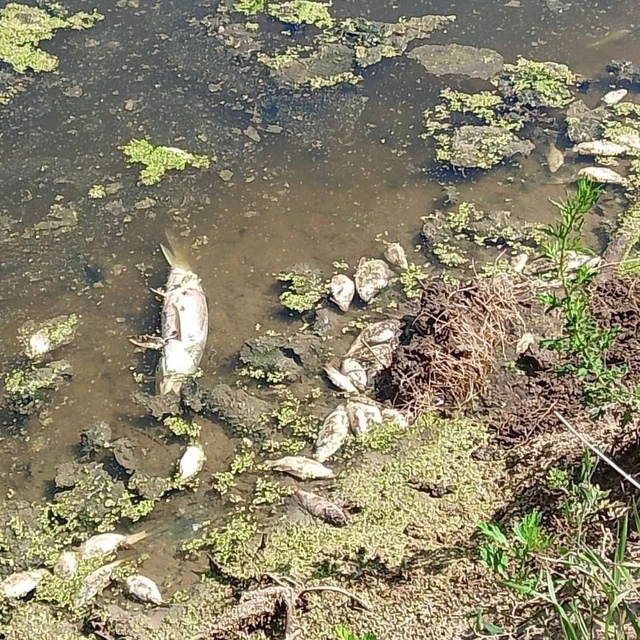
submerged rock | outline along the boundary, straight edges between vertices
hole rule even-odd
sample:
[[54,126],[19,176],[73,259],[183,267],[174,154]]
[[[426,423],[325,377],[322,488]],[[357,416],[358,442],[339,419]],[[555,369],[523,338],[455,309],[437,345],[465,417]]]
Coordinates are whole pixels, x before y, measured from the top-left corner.
[[44,366],[36,367],[30,366],[12,371],[5,379],[4,383],[6,400],[9,409],[20,414],[29,415],[37,411],[43,403],[46,397],[46,390],[56,390],[73,375],[73,368],[67,360],[57,360]]
[[603,123],[610,117],[604,107],[600,106],[594,109],[589,109],[582,100],[577,100],[568,107],[565,119],[567,127],[567,136],[575,144],[591,141],[601,137],[604,130]]
[[264,379],[268,382],[292,382],[300,379],[302,369],[293,358],[286,355],[287,339],[281,336],[265,335],[245,341],[240,351],[239,358],[243,366],[242,371],[251,377]]
[[18,339],[27,357],[31,359],[36,360],[60,347],[70,344],[75,337],[78,325],[78,315],[73,314],[69,315],[61,315],[43,322],[27,321],[18,329]]
[[262,431],[262,417],[270,413],[272,408],[269,403],[240,389],[235,389],[225,384],[219,384],[204,393],[203,405],[206,410],[217,415],[236,432],[242,435],[254,434],[255,430]]
[[426,45],[420,46],[410,51],[406,56],[417,61],[431,74],[436,76],[451,75],[460,75],[472,78],[479,78],[485,80],[489,80],[497,76],[503,69],[504,59],[498,52],[490,49],[454,44],[447,45]]
[[520,139],[511,132],[498,126],[487,126],[464,125],[456,130],[452,136],[446,153],[440,155],[441,159],[446,159],[454,167],[488,169],[506,159],[518,154],[528,156],[535,147],[530,141]]

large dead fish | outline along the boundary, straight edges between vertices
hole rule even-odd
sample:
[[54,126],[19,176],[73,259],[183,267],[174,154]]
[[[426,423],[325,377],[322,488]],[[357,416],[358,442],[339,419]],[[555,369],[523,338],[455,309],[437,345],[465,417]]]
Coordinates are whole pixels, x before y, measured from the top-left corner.
[[162,349],[162,354],[156,370],[156,392],[160,395],[165,395],[171,392],[178,393],[184,381],[190,376],[196,373],[203,355],[208,335],[208,311],[206,298],[199,278],[169,239],[169,247],[161,245],[162,250],[170,266],[170,270],[165,290],[159,292],[163,299],[160,337],[146,336],[130,338],[131,342],[141,347]]
[[269,460],[262,463],[265,469],[278,471],[286,473],[300,479],[330,479],[335,477],[335,473],[330,469],[326,467],[319,462],[302,456],[286,456],[277,460]]
[[349,432],[349,418],[344,404],[340,404],[337,408],[332,411],[325,419],[320,428],[315,447],[314,459],[320,462],[324,462],[340,449]]

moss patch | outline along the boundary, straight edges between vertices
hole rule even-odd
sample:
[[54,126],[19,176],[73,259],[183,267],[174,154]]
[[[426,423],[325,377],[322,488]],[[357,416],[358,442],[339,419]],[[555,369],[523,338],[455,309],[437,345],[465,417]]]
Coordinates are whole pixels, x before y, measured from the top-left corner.
[[178,148],[161,146],[154,146],[146,140],[138,140],[134,139],[121,148],[129,163],[140,163],[145,166],[140,173],[140,183],[146,186],[150,186],[159,182],[168,170],[184,170],[188,165],[197,168],[208,168],[210,163],[209,158],[203,155],[195,155]]
[[38,72],[51,72],[58,67],[58,58],[38,48],[40,41],[51,39],[57,30],[64,29],[84,30],[91,27],[104,17],[98,13],[80,12],[66,16],[64,11],[58,11],[57,15],[36,7],[15,3],[8,3],[0,14],[0,59],[12,66],[17,73],[24,73],[29,69]]

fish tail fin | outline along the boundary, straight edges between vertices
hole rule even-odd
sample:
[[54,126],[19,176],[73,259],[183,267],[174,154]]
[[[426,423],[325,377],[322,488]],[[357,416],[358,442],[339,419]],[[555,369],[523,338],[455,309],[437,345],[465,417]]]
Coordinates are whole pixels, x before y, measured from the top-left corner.
[[184,247],[182,242],[178,239],[172,231],[167,230],[166,233],[167,245],[161,244],[161,249],[168,263],[172,267],[179,267],[187,270],[192,271],[191,267],[186,256],[187,256],[188,250]]
[[150,536],[150,534],[145,530],[139,532],[131,534],[126,537],[126,546],[132,546],[138,542]]

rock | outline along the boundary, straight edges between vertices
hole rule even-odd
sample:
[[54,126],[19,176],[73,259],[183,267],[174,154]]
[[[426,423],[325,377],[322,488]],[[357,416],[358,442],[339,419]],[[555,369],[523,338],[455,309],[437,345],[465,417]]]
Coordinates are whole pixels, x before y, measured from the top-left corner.
[[488,169],[505,159],[518,154],[529,155],[534,148],[534,144],[527,140],[521,140],[511,132],[497,126],[483,125],[465,125],[458,128],[453,134],[448,155],[448,160],[454,167],[469,168],[479,168]]
[[357,292],[361,299],[366,303],[370,302],[375,296],[389,284],[391,274],[389,268],[383,260],[361,258],[357,266],[354,278]]
[[100,421],[87,426],[81,431],[80,438],[80,446],[83,453],[87,455],[98,452],[109,447],[112,437],[112,431],[109,425],[104,421]]
[[603,132],[603,122],[609,117],[605,108],[601,106],[592,110],[587,107],[582,100],[577,100],[568,107],[565,120],[567,125],[567,135],[572,142],[576,144],[583,142],[591,141],[601,137]]
[[454,44],[447,45],[425,45],[417,47],[410,51],[406,56],[417,61],[431,74],[436,76],[451,75],[458,75],[489,80],[497,76],[503,69],[504,59],[498,52],[491,49]]
[[138,468],[140,463],[138,458],[136,445],[128,438],[124,437],[113,442],[112,449],[114,456],[117,462],[123,469],[129,473],[134,473]]
[[218,416],[240,435],[250,434],[257,430],[262,431],[261,418],[265,415],[269,414],[272,409],[270,404],[240,389],[235,389],[225,384],[220,384],[204,392],[203,403],[204,409]]
[[241,363],[255,372],[263,372],[265,376],[269,375],[283,377],[284,381],[293,382],[301,378],[301,367],[290,357],[286,356],[284,350],[287,344],[286,337],[266,335],[245,341],[240,351],[239,358]]

